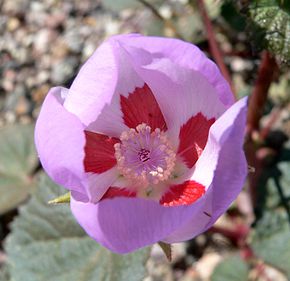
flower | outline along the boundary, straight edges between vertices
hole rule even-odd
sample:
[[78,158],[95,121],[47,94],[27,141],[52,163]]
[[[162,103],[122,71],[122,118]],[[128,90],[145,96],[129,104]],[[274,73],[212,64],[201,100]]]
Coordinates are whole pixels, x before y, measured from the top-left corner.
[[40,159],[44,169],[53,180],[71,191],[71,206],[72,212],[79,223],[90,236],[104,246],[117,253],[126,253],[159,241],[170,243],[188,240],[209,228],[228,207],[241,190],[247,173],[247,167],[243,150],[243,141],[246,113],[246,98],[235,103],[229,86],[214,63],[207,58],[196,46],[176,39],[149,37],[132,34],[112,37],[101,45],[83,66],[69,89],[60,87],[52,88],[45,99],[36,125],[35,140]]

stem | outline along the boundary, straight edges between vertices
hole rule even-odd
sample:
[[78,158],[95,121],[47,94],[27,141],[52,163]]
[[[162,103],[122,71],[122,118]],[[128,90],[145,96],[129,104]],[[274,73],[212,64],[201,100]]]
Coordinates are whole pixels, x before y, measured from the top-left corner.
[[[246,139],[245,148],[248,164],[255,167],[255,173],[249,175],[249,190],[254,208],[256,207],[257,203],[257,191],[259,179],[262,173],[264,166],[263,161],[257,158],[256,152],[257,150],[257,145],[255,145],[255,141],[253,140],[254,132],[258,132],[260,119],[262,115],[267,99],[270,86],[277,68],[277,65],[274,57],[271,56],[269,52],[265,51],[262,54],[262,58],[258,72],[257,77],[252,95],[249,101],[248,117],[247,124],[247,135]],[[262,136],[265,137],[265,131]]]
[[257,80],[256,80],[253,92],[249,102],[249,107],[247,125],[247,132],[251,135],[252,131],[257,131],[259,128],[259,121],[262,116],[265,104],[266,103],[269,90],[272,81],[274,77],[275,72],[277,68],[276,60],[269,52],[265,51],[262,54],[262,58],[260,66],[258,72]]
[[200,12],[202,16],[207,33],[207,36],[210,48],[211,53],[213,57],[220,69],[223,75],[227,81],[229,83],[233,93],[233,94],[236,100],[237,98],[234,89],[234,87],[232,83],[230,74],[224,62],[223,57],[224,57],[221,50],[219,49],[214,33],[212,24],[210,20],[204,4],[204,0],[197,0]]
[[245,238],[247,237],[249,230],[249,228],[245,225],[237,225],[235,229],[231,229],[217,226],[213,226],[208,230],[213,233],[217,233],[222,235],[228,238],[233,244],[233,245],[242,247],[245,246]]

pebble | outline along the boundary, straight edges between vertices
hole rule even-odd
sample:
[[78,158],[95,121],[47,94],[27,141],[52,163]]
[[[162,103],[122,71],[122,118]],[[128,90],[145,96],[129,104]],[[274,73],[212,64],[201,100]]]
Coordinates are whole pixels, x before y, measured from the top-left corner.
[[3,0],[2,8],[2,12],[0,13],[5,13],[11,15],[19,15],[24,13],[24,12],[29,10],[29,1],[27,0],[16,0],[10,1],[12,0]]
[[33,100],[35,103],[40,105],[44,99],[48,92],[50,88],[50,85],[48,84],[44,84],[38,87],[32,92],[32,96]]
[[[114,34],[134,31],[127,27],[135,24],[138,20],[132,21],[135,12],[128,9],[124,12],[116,13],[102,7],[99,0],[95,1],[86,0],[78,1],[65,0],[61,1],[49,0],[1,0],[0,27],[0,89],[4,91],[1,101],[0,121],[5,122],[11,122],[25,120],[24,115],[29,116],[31,110],[36,118],[41,105],[50,88],[57,85],[64,85],[73,77],[80,66],[95,50],[104,39]],[[127,25],[120,25],[127,19],[122,19],[122,14],[129,16]]]
[[28,101],[25,97],[21,96],[18,100],[16,105],[15,107],[15,111],[17,115],[21,115],[28,114],[30,107],[30,105]]
[[61,61],[55,63],[52,68],[51,78],[53,83],[56,84],[56,85],[65,83],[68,79],[72,77],[76,68],[78,65],[78,59],[75,57],[68,57],[70,58],[66,58]]
[[36,35],[34,39],[34,47],[36,51],[36,52],[41,54],[45,52],[48,52],[52,46],[51,43],[52,42],[56,39],[56,34],[53,30],[46,28],[48,29],[43,29],[39,31]]
[[10,17],[7,23],[7,29],[9,32],[13,32],[20,26],[20,22],[18,18],[14,17],[11,18]]

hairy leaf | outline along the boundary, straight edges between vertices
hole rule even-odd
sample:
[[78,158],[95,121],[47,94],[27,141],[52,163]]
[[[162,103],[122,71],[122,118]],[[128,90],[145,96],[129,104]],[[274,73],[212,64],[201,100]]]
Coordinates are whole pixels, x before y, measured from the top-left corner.
[[34,188],[33,182],[29,175],[35,168],[38,162],[34,147],[33,134],[33,125],[13,125],[0,129],[0,207],[0,214],[2,214],[9,210],[14,208],[27,197]]
[[7,267],[4,265],[5,266],[2,265],[1,269],[0,267],[0,281],[10,281],[10,280]]
[[12,223],[12,232],[9,236],[6,242],[6,249],[8,256],[8,261],[9,269],[12,280],[17,281],[27,280],[32,281],[48,280],[55,281],[92,281],[96,280],[101,281],[118,281],[143,280],[145,273],[144,264],[148,257],[148,249],[144,249],[140,251],[125,256],[121,256],[114,254],[103,248],[85,234],[76,222],[72,216],[68,205],[48,205],[47,202],[63,193],[62,189],[51,182],[45,175],[40,176],[40,186],[33,195],[30,201],[27,205],[20,208],[20,216]]
[[290,63],[290,5],[288,0],[255,0],[250,2],[248,9],[248,13],[250,17],[253,22],[249,27],[253,32],[258,44],[264,43],[267,48],[272,52],[279,56],[285,63]]
[[252,247],[254,251],[256,256],[260,258],[268,264],[273,266],[286,275],[290,280],[290,229],[285,215],[274,212],[270,212],[262,218],[257,225],[255,233],[253,237]]
[[260,217],[256,224],[253,232],[251,245],[257,257],[261,259],[266,263],[274,267],[284,274],[290,279],[290,200],[290,179],[289,172],[290,166],[289,162],[282,161],[263,171],[265,178],[261,177],[259,187],[260,193],[264,193],[264,199],[262,201],[258,201],[263,212],[260,212]]
[[233,256],[226,259],[219,264],[218,265],[215,269],[212,276],[211,281],[243,281],[248,280],[249,269],[247,265],[240,257],[236,256]]

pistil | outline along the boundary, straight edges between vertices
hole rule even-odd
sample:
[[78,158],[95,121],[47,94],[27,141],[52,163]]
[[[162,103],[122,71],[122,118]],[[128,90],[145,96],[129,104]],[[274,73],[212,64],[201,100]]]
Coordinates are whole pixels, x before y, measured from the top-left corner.
[[122,133],[120,138],[121,142],[114,145],[118,168],[121,174],[128,179],[132,181],[132,184],[145,187],[149,185],[154,185],[166,180],[170,177],[175,165],[176,154],[165,132],[161,132],[158,128],[152,132],[151,127],[143,123],[137,126],[136,129],[131,129]]

